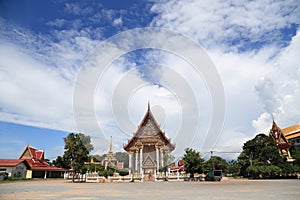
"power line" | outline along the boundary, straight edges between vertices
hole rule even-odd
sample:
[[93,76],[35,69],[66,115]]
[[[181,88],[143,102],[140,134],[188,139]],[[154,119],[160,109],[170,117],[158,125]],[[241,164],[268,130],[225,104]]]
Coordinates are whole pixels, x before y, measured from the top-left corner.
[[205,152],[204,153],[205,155],[210,154],[210,155],[212,158],[214,153],[221,154],[239,154],[242,152],[238,152],[232,151],[233,152],[227,151],[217,151],[211,150],[213,151]]
[[242,153],[240,152],[231,151],[233,152],[218,151],[210,151],[208,152],[204,152],[205,154],[209,153],[213,154],[214,153]]

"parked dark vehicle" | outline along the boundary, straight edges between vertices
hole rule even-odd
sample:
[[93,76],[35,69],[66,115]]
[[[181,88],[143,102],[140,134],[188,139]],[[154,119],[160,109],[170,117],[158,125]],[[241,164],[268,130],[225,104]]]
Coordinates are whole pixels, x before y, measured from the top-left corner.
[[207,174],[205,178],[205,181],[221,181],[222,177],[222,170],[210,170]]

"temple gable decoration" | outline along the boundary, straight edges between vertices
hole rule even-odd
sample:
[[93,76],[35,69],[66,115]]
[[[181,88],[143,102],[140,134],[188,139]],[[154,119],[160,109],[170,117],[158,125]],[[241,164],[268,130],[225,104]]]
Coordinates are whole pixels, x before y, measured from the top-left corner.
[[269,133],[269,137],[271,137],[275,142],[279,149],[281,155],[286,156],[288,161],[293,161],[293,160],[290,154],[289,149],[292,145],[290,144],[289,143],[282,131],[275,122],[274,120],[272,126],[272,127]]

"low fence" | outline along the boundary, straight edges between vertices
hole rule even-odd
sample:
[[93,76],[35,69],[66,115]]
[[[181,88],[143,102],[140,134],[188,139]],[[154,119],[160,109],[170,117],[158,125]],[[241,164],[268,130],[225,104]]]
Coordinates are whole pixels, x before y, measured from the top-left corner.
[[[85,182],[95,183],[96,182],[100,183],[115,182],[130,182],[132,181],[134,177],[132,175],[122,176],[108,176],[107,178],[103,176],[100,176],[96,173],[87,173],[85,176]],[[137,176],[136,178],[138,178]]]
[[183,181],[185,180],[187,176],[186,174],[176,173],[171,173],[169,174],[157,174],[157,181],[162,181],[166,180],[171,181]]
[[[75,175],[74,180],[76,182],[81,182],[98,183],[119,182],[141,182],[145,181],[143,175],[139,174],[132,174],[125,176],[121,176],[118,174],[113,175],[115,176],[108,176],[107,178],[103,176],[99,176],[98,173],[85,173],[87,174],[79,175]],[[197,174],[192,178],[190,178],[189,174],[173,173],[168,174],[160,173],[156,175],[154,181],[203,181],[205,177],[204,174]],[[64,175],[64,179],[69,179],[69,180],[73,179],[73,175],[74,174],[68,173]]]

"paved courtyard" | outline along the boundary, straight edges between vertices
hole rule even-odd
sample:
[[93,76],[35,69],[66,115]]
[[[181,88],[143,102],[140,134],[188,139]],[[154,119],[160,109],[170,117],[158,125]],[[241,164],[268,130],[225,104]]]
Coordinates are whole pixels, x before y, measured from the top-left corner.
[[179,199],[210,199],[208,200],[221,199],[259,199],[263,200],[272,199],[300,199],[300,180],[228,180],[220,182],[155,182],[133,183],[74,183],[64,180],[41,180],[20,182],[0,183],[0,199],[120,199],[138,199],[142,200],[151,199],[170,199],[174,200]]

